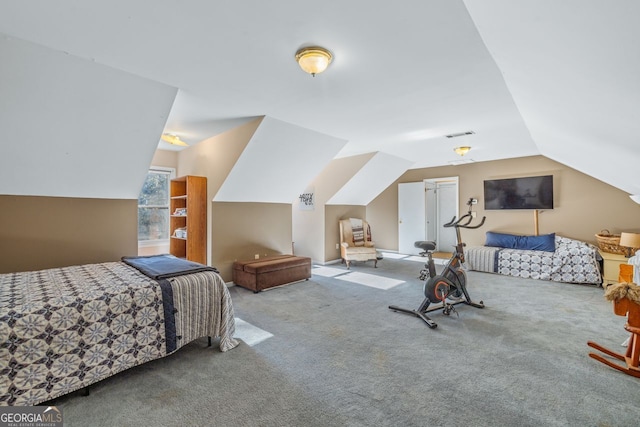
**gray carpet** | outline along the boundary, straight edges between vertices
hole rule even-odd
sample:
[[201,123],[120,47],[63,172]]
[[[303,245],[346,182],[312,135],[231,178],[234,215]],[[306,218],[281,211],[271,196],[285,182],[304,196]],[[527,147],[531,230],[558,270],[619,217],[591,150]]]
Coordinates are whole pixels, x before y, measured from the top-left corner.
[[[53,402],[63,408],[66,426],[513,426],[637,426],[640,419],[640,380],[616,371],[588,357],[587,339],[621,352],[627,335],[623,328],[625,319],[614,314],[601,289],[590,285],[563,284],[469,272],[469,290],[473,299],[487,304],[483,310],[464,305],[456,306],[459,315],[445,316],[439,311],[429,314],[439,327],[432,330],[416,317],[388,310],[389,303],[416,309],[422,300],[422,284],[416,277],[422,265],[413,261],[384,259],[373,269],[372,264],[354,263],[352,270],[406,281],[386,291],[319,275],[307,281],[255,294],[238,286],[230,289],[237,317],[275,335],[251,347],[244,343],[225,354],[206,346],[206,338],[195,342],[168,357],[121,373],[92,387],[90,396],[68,395]],[[329,266],[345,270],[344,265]]]

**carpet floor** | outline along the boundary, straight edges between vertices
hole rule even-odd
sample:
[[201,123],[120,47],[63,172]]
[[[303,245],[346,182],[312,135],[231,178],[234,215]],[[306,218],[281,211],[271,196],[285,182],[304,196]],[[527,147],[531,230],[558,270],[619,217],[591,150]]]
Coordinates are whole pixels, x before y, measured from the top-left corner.
[[587,339],[623,353],[625,317],[615,316],[610,303],[603,299],[603,289],[590,285],[565,284],[469,272],[469,292],[475,301],[484,300],[485,309],[458,304],[456,313],[446,317],[439,310],[429,314],[439,327],[430,330],[419,318],[389,310],[390,304],[416,309],[422,300],[422,284],[417,277],[422,263],[407,259],[383,259],[374,270],[372,263],[353,263],[349,271],[344,265],[314,266],[311,280],[257,293],[235,286],[230,288],[236,316],[241,319],[238,336],[247,340],[225,354],[207,346],[206,338],[195,341],[168,357],[139,366],[94,385],[89,396],[71,394],[53,402],[64,411],[65,426],[562,426],[637,426],[640,419],[640,379],[622,374],[588,357]]

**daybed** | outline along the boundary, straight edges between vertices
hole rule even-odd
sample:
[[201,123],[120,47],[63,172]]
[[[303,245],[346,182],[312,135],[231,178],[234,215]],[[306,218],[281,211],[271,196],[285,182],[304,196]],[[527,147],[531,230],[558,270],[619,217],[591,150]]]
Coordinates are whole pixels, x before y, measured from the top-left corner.
[[516,236],[505,234],[488,232],[485,246],[465,248],[466,266],[471,270],[511,276],[570,283],[600,284],[602,280],[599,265],[599,254],[597,248],[591,244],[553,234],[541,236]]
[[231,301],[226,285],[214,268],[168,256],[124,258],[119,262],[91,264],[19,273],[0,274],[0,405],[34,405],[83,388],[131,367],[166,356],[199,337],[220,337],[220,351],[226,351],[238,345],[233,336],[235,329]]

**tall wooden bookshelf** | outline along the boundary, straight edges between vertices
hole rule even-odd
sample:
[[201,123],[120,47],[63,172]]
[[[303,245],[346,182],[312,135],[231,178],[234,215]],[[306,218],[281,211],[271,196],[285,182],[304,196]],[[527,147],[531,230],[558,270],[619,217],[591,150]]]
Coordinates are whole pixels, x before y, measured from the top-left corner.
[[171,180],[170,187],[170,253],[175,256],[203,264],[207,264],[207,181],[206,177],[194,176],[183,176]]

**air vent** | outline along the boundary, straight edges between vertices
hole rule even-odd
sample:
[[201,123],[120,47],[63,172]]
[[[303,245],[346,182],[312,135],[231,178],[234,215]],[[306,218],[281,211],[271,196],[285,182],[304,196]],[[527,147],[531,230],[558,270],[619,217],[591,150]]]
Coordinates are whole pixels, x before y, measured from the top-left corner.
[[467,131],[465,132],[457,133],[446,135],[447,138],[453,138],[470,135],[474,134],[476,132],[471,131]]

